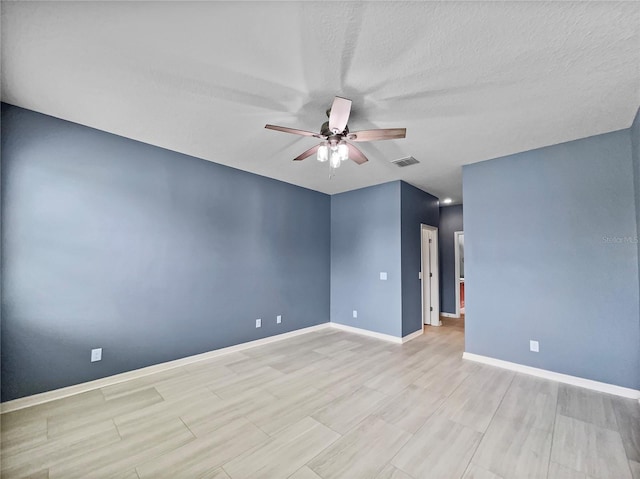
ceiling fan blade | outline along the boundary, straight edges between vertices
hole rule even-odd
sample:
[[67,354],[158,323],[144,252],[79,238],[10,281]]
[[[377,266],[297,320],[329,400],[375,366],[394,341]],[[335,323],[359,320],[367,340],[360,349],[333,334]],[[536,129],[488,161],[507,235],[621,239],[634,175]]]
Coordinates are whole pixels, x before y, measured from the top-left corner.
[[329,122],[329,129],[333,132],[341,133],[345,130],[350,114],[352,101],[341,97],[335,97],[330,111]]
[[316,153],[320,145],[317,145],[313,147],[300,154],[300,155],[293,160],[294,161],[300,161],[305,159],[311,156]]
[[323,135],[316,133],[304,130],[296,129],[285,127],[267,124],[264,128],[273,130],[305,136],[320,138],[325,139]]
[[365,130],[352,132],[347,135],[348,139],[355,142],[359,142],[383,140],[401,139],[406,137],[406,128],[394,128],[390,129],[383,129]]
[[351,160],[360,165],[368,161],[366,157],[359,149],[354,146],[350,144],[348,144],[348,156]]

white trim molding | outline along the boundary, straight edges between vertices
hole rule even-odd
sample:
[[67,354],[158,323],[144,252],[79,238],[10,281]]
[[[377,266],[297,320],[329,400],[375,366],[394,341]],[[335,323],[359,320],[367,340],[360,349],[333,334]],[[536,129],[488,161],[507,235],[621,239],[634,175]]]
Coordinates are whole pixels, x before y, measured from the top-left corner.
[[424,334],[422,329],[403,337],[398,337],[335,323],[328,322],[322,324],[288,332],[211,351],[122,373],[87,382],[0,403],[0,414],[6,413],[60,399],[93,390],[135,379],[156,373],[195,363],[231,353],[245,350],[297,336],[324,329],[333,328],[392,342],[398,344],[403,344]]
[[364,329],[346,325],[339,323],[331,322],[330,325],[333,328],[361,335],[383,340],[395,343],[402,344],[404,338],[382,333],[366,330]]
[[461,299],[460,294],[461,290],[460,287],[461,283],[460,279],[460,236],[464,236],[464,231],[455,231],[454,234],[454,266],[455,274],[454,278],[455,290],[454,292],[455,296],[455,304],[456,318],[459,318],[461,313],[464,313],[464,308],[461,308]]
[[456,313],[451,313],[441,312],[440,315],[444,317],[458,319],[460,319],[460,316],[455,314]]
[[437,227],[432,226],[420,223],[421,265],[420,277],[421,283],[421,297],[422,323],[437,327],[441,326],[440,315],[440,301],[439,294],[440,290],[439,277],[439,231]]
[[329,328],[331,323],[327,322],[317,325],[288,332],[215,350],[126,372],[62,388],[4,402],[0,404],[0,414],[18,410],[93,390],[164,371],[210,359],[231,353],[240,351],[275,342],[316,331]]
[[580,387],[632,399],[640,400],[640,390],[632,389],[610,384],[564,374],[497,359],[472,353],[464,352],[462,357],[465,359],[522,373],[550,380]]
[[340,323],[330,322],[331,327],[337,329],[353,333],[399,344],[403,344],[416,338],[424,334],[424,329],[422,328],[403,337],[399,337],[383,333],[376,332],[342,324]]
[[424,334],[424,328],[421,328],[413,333],[409,333],[411,334],[402,337],[402,342],[403,344],[416,338]]

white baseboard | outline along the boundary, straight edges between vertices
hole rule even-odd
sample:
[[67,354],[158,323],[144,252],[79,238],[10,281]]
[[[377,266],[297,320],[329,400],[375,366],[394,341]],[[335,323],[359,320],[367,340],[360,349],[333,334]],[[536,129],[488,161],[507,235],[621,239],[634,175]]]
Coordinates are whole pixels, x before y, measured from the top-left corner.
[[227,354],[244,350],[320,330],[330,328],[334,328],[383,340],[399,344],[405,343],[423,334],[423,330],[421,329],[402,338],[335,323],[326,322],[322,324],[272,336],[175,360],[138,369],[79,384],[37,394],[0,403],[0,414],[18,410],[116,384],[190,364],[210,359]]
[[638,400],[640,400],[640,390],[636,390],[619,386],[587,379],[546,370],[497,359],[472,353],[464,352],[462,357],[465,359],[522,373],[554,381],[581,387],[601,392]]
[[227,354],[240,351],[275,342],[316,331],[329,328],[331,323],[327,322],[322,324],[288,332],[215,350],[126,372],[87,382],[62,388],[4,402],[0,404],[0,414],[18,410],[93,390],[167,370],[210,359]]
[[391,335],[371,331],[355,327],[333,322],[329,325],[333,328],[353,333],[399,344],[403,344],[416,338],[422,335],[424,332],[423,328],[420,329],[403,337],[398,337]]
[[461,316],[454,314],[456,313],[451,313],[441,312],[440,315],[444,317],[450,318],[454,318],[459,319],[460,317]]
[[406,336],[402,337],[402,342],[403,344],[416,338],[424,334],[424,329],[422,328]]
[[333,322],[331,322],[330,327],[341,330],[361,335],[383,340],[392,342],[402,344],[404,338],[382,333],[380,333],[367,330],[342,324]]

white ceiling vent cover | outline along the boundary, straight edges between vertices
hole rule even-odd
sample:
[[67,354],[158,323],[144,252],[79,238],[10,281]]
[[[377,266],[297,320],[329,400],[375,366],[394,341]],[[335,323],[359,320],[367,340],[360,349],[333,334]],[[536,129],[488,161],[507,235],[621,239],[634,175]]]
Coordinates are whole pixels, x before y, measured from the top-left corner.
[[416,164],[420,162],[411,156],[408,157],[406,157],[391,161],[391,162],[399,167],[404,167]]

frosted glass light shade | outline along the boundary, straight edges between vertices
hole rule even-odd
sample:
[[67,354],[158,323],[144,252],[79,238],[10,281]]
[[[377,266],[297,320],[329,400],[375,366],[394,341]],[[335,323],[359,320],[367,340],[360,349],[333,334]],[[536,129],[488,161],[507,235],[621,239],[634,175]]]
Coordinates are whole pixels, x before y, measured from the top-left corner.
[[330,157],[330,164],[331,168],[336,168],[340,167],[341,162],[341,158],[339,152],[337,151],[332,151]]
[[321,162],[326,162],[329,158],[327,145],[322,144],[324,145],[320,145],[317,151],[317,160]]
[[342,162],[348,160],[348,147],[347,143],[343,140],[339,143],[338,148],[338,153]]

